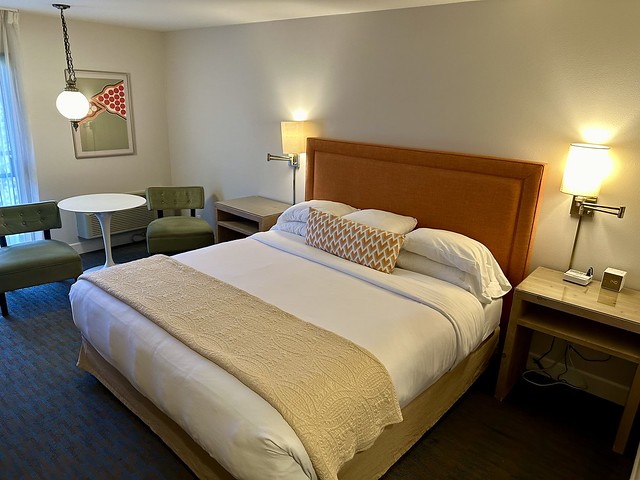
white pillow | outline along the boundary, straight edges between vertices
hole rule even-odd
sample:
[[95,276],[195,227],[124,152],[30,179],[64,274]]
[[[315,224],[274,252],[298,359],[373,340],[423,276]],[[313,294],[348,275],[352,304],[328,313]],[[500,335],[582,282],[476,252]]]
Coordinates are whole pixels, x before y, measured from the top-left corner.
[[307,222],[310,207],[314,208],[318,210],[338,216],[342,216],[359,210],[354,207],[343,203],[325,200],[311,200],[298,203],[288,208],[280,215],[279,220],[286,221],[290,221]]
[[403,269],[408,270],[442,280],[457,286],[471,293],[482,303],[491,303],[492,298],[483,291],[480,279],[455,267],[443,264],[432,260],[424,256],[407,251],[403,249],[398,256],[396,266]]
[[306,236],[306,222],[290,221],[278,221],[275,225],[271,227],[271,230],[278,230],[283,231],[294,234],[304,237]]
[[276,223],[271,229],[283,231],[301,236],[306,238],[306,228],[310,208],[340,216],[357,211],[355,207],[343,203],[325,200],[311,200],[298,203],[288,208],[281,214]]
[[344,218],[372,227],[400,234],[406,234],[415,228],[417,224],[417,219],[412,217],[400,215],[386,211],[371,209],[365,209],[344,215]]
[[425,228],[419,228],[407,234],[404,246],[405,250],[425,257],[436,262],[454,267],[473,276],[481,287],[482,296],[486,296],[493,299],[503,296],[511,289],[511,285],[488,248],[479,242],[456,232]]

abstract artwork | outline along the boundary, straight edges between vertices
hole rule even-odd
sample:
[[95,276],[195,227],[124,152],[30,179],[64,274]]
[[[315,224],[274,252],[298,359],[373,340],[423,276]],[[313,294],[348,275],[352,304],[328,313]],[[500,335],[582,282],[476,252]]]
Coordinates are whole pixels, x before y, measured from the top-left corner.
[[77,87],[87,98],[91,106],[87,116],[80,120],[77,131],[72,130],[76,158],[102,157],[135,154],[131,97],[129,87],[129,75],[124,73],[89,71],[76,70]]

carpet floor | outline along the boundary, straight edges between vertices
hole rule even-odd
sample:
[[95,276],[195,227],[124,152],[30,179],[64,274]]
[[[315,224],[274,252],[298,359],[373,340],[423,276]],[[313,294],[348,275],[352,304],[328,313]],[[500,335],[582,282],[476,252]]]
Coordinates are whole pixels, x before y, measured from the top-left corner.
[[[193,474],[151,431],[90,375],[75,366],[81,338],[73,324],[68,298],[71,282],[60,282],[7,293],[10,317],[0,320],[0,479],[194,479]],[[635,429],[626,455],[613,454],[611,447],[621,412],[621,407],[584,393],[560,387],[540,389],[521,382],[503,403],[494,399],[495,365],[460,400],[385,476],[384,480],[407,479],[465,479],[628,480],[639,437]],[[144,242],[113,248],[114,260],[119,263],[146,256]],[[105,261],[102,251],[82,255],[85,269]]]

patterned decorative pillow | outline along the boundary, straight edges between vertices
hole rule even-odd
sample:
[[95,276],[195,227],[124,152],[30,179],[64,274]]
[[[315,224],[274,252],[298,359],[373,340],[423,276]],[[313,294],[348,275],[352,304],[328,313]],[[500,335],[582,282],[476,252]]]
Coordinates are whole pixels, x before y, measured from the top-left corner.
[[350,261],[375,269],[384,273],[391,273],[395,266],[397,258],[404,241],[404,235],[398,234],[362,224],[334,215],[310,208],[306,234],[306,244],[315,247]]

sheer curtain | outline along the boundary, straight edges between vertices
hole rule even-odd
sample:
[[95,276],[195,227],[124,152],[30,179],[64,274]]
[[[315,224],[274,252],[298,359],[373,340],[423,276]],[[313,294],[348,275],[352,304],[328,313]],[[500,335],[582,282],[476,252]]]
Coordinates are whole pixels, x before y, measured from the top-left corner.
[[[18,12],[0,9],[0,205],[4,206],[39,201],[34,154],[26,116],[26,110],[23,99],[20,70],[21,64],[20,52]],[[34,234],[8,237],[9,243],[34,239]]]

